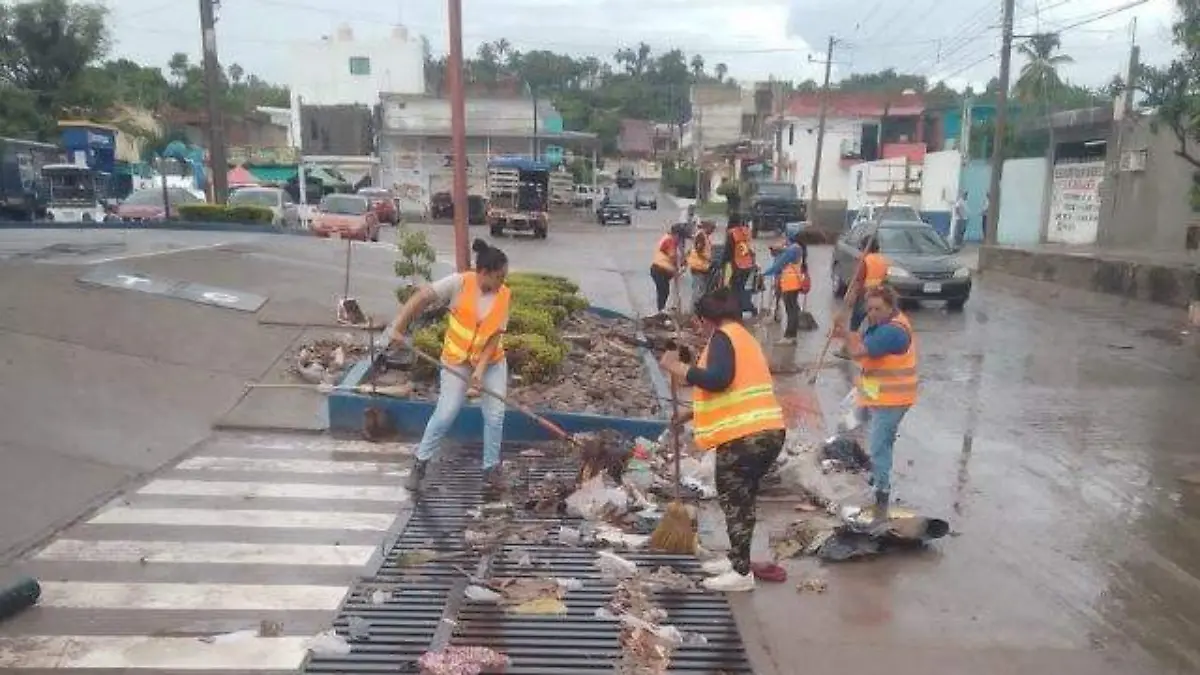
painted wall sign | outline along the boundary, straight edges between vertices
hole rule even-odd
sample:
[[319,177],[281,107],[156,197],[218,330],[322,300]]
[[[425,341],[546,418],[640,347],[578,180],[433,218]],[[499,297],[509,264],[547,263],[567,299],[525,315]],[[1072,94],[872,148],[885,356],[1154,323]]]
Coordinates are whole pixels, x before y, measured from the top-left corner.
[[1106,165],[1104,161],[1056,165],[1053,171],[1051,201],[1046,240],[1052,243],[1079,245],[1088,245],[1096,243],[1100,206],[1100,192]]

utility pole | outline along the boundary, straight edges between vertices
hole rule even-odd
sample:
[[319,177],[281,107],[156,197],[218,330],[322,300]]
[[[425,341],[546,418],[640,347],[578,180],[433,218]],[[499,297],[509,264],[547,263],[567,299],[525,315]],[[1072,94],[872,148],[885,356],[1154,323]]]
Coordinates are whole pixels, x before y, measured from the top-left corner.
[[826,57],[819,115],[817,143],[813,170],[811,195],[809,200],[808,217],[811,227],[818,227],[818,202],[820,175],[830,94],[831,69],[833,61],[833,52],[837,41],[835,37],[831,35],[828,40],[828,44]]
[[971,144],[971,134],[973,126],[973,116],[974,96],[966,96],[964,99],[963,108],[961,116],[960,141],[959,147],[961,158],[961,165],[965,167],[970,162]]
[[453,169],[452,194],[456,260],[456,268],[460,273],[470,269],[468,221],[467,166],[465,105],[462,34],[462,0],[448,0],[449,32],[449,54],[447,77],[451,100],[451,122]]
[[537,90],[532,84],[529,87],[533,105],[531,149],[531,158],[537,161],[540,150],[538,146],[539,118]]
[[1013,39],[1014,9],[1015,0],[1004,0],[1001,57],[994,140],[992,150],[990,186],[987,195],[988,200],[987,223],[983,234],[985,244],[995,244],[1000,206],[1000,195],[1004,156],[1004,140],[1006,133],[1008,94],[1010,83],[1011,56]]
[[697,85],[693,85],[693,104],[694,136],[693,141],[695,148],[695,199],[698,205],[702,197],[702,167],[704,151],[703,146],[703,126],[702,122],[703,116],[699,93],[696,88]]
[[229,170],[227,158],[227,150],[220,102],[221,98],[221,72],[217,52],[215,28],[216,19],[215,10],[220,0],[200,0],[200,15],[202,34],[203,63],[206,88],[208,116],[208,136],[210,167],[212,173],[213,197],[214,203],[225,204],[228,190],[227,175]]

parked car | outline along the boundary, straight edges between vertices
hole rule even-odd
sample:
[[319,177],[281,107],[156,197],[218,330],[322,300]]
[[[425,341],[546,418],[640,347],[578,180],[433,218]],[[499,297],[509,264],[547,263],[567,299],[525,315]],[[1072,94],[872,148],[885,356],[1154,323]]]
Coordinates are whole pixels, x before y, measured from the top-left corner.
[[788,223],[803,222],[807,217],[807,204],[800,198],[795,184],[787,182],[755,182],[750,185],[748,197],[752,236],[756,237],[762,232],[776,232],[783,233]]
[[897,203],[891,203],[885,208],[882,204],[870,203],[860,207],[851,223],[851,228],[873,221],[878,213],[881,221],[919,223],[926,222],[915,207],[907,204]]
[[629,192],[614,190],[601,202],[597,209],[597,220],[600,225],[605,226],[614,223],[622,223],[626,225],[632,225],[634,205],[634,199]]
[[395,225],[399,223],[399,213],[394,196],[389,189],[377,187],[365,187],[358,190],[357,194],[370,200],[372,207],[381,223]]
[[177,208],[184,205],[205,203],[189,191],[181,188],[167,188],[165,201],[163,188],[158,187],[134,191],[116,209],[116,216],[124,222],[156,221],[165,219],[167,215],[167,205],[170,205],[170,215],[173,219],[178,216]]
[[341,238],[355,239],[363,241],[378,241],[380,232],[379,220],[368,199],[359,195],[331,194],[324,197],[319,204],[311,229],[316,236],[323,237],[337,236]]
[[[902,301],[910,303],[926,300],[943,300],[949,310],[961,310],[969,298],[972,287],[972,278],[970,269],[961,264],[950,245],[927,222],[902,220],[896,221],[886,220],[880,223],[877,234],[880,250],[890,261],[887,283],[896,289]],[[836,294],[841,295],[845,293],[855,272],[863,247],[874,229],[874,223],[867,221],[853,227],[839,238],[835,247],[833,264],[831,268],[832,286]]]
[[639,191],[635,195],[635,209],[639,210],[643,208],[651,210],[657,210],[657,193]]
[[632,189],[636,183],[636,175],[632,166],[625,166],[618,169],[615,179],[617,187],[623,189]]
[[[439,192],[432,195],[430,205],[430,217],[437,220],[452,219],[454,215],[454,207],[451,192]],[[487,220],[487,200],[479,195],[468,195],[468,225],[484,225]]]
[[284,189],[268,187],[241,187],[231,194],[227,200],[228,206],[252,206],[268,208],[273,212],[273,218],[272,223],[277,226],[298,228],[300,224],[299,210],[289,194]]

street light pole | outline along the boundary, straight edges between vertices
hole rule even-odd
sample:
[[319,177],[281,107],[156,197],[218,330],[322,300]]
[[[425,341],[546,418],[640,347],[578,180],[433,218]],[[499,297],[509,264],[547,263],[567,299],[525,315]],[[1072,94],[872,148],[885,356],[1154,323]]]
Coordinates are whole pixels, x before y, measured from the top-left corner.
[[1001,58],[995,122],[995,132],[992,151],[990,184],[988,194],[987,222],[983,235],[985,244],[995,244],[1000,206],[1000,195],[1004,156],[1004,139],[1006,134],[1008,90],[1010,85],[1011,55],[1012,50],[1015,0],[1004,0]]
[[456,267],[459,272],[470,270],[468,219],[467,166],[465,105],[462,34],[462,0],[448,0],[449,32],[449,58],[447,74],[451,102],[451,133],[452,137],[453,177],[452,192],[455,241]]
[[228,165],[226,143],[220,102],[221,94],[221,72],[217,53],[215,29],[216,18],[214,9],[219,0],[200,0],[200,15],[202,34],[203,65],[206,90],[208,118],[208,136],[210,167],[212,173],[213,199],[215,203],[221,204],[225,203],[228,190],[227,174],[229,169]]
[[831,68],[833,61],[833,53],[837,40],[831,35],[828,40],[827,54],[824,64],[824,74],[820,105],[817,140],[812,180],[812,190],[809,202],[808,219],[811,227],[818,227],[818,203],[820,174],[824,146],[830,91]]

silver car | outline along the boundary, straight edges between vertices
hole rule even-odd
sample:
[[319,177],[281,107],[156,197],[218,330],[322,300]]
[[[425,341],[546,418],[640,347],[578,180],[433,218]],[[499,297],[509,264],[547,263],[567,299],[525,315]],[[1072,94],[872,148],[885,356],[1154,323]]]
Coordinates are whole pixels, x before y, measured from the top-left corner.
[[253,206],[269,208],[273,214],[272,224],[292,228],[298,228],[300,224],[299,210],[289,194],[284,189],[269,187],[244,187],[236,190],[228,197],[228,206]]

